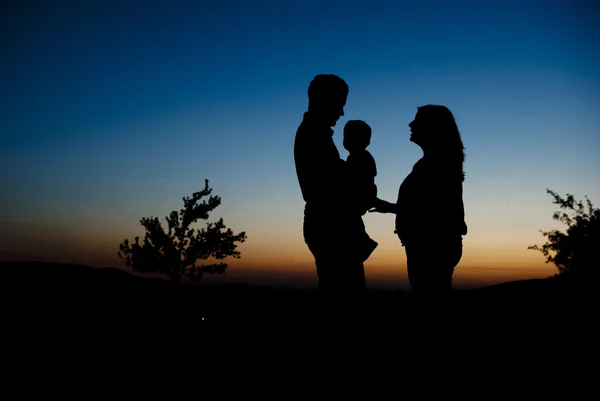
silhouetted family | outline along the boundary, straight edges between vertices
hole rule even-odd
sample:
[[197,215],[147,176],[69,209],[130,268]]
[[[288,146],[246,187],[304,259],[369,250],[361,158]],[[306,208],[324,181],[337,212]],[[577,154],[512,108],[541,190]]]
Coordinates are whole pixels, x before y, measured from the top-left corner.
[[343,79],[333,74],[321,74],[314,77],[308,88],[308,108],[298,128],[294,144],[294,156],[298,181],[305,202],[303,232],[305,242],[314,257],[319,283],[319,291],[325,303],[336,311],[353,310],[362,303],[366,288],[364,263],[379,244],[367,234],[362,217],[366,212],[395,213],[395,232],[406,252],[408,277],[417,305],[441,309],[452,303],[452,275],[462,256],[462,237],[467,234],[463,201],[464,161],[464,148],[455,119],[447,106],[427,105],[418,107],[414,120],[408,124],[411,134],[409,140],[423,149],[423,157],[415,163],[412,170],[401,183],[395,204],[378,198],[375,180],[377,169],[375,159],[367,149],[372,135],[371,127],[363,120],[349,120],[344,128],[343,146],[349,153],[347,160],[342,159],[333,140],[333,128],[343,114],[350,88]]

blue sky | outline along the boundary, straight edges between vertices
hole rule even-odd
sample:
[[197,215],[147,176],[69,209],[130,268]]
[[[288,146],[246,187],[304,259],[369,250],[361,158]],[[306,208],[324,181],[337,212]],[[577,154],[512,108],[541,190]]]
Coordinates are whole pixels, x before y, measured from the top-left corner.
[[[2,14],[0,140],[0,237],[4,242],[0,259],[32,257],[118,266],[115,254],[120,240],[142,233],[139,218],[150,215],[164,216],[181,205],[181,198],[202,188],[205,177],[224,202],[214,213],[235,230],[247,230],[249,239],[242,249],[247,264],[311,264],[301,236],[302,201],[293,165],[293,137],[307,105],[306,88],[317,73],[336,73],[351,86],[345,116],[338,123],[334,138],[344,158],[340,131],[347,119],[364,119],[374,128],[370,150],[378,164],[377,182],[382,199],[394,200],[399,184],[422,153],[408,139],[408,126],[419,104],[442,103],[453,111],[467,149],[465,199],[470,235],[466,237],[464,264],[486,268],[485,255],[515,255],[511,263],[518,264],[525,246],[544,240],[537,230],[556,227],[550,216],[554,208],[545,188],[600,200],[600,90],[599,7],[590,1],[412,2],[369,1],[313,2],[154,1],[142,6],[134,1],[38,2],[8,6]],[[382,244],[372,260],[397,258],[399,271],[403,252],[390,230],[392,218],[372,215],[365,218],[370,234]],[[35,252],[22,244],[41,240],[45,245]]]

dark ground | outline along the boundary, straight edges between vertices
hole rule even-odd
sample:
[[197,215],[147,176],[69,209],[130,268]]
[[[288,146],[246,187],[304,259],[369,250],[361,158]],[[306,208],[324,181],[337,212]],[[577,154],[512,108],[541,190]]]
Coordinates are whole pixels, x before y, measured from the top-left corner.
[[591,307],[575,281],[554,278],[512,282],[471,290],[457,291],[457,304],[451,314],[435,318],[429,315],[418,314],[408,295],[398,291],[370,291],[365,311],[340,324],[324,323],[318,320],[317,293],[313,290],[290,290],[239,285],[209,286],[181,285],[177,287],[164,280],[138,277],[117,269],[53,264],[18,262],[0,262],[0,287],[4,344],[31,343],[43,341],[56,347],[56,339],[72,351],[75,343],[84,341],[87,348],[92,344],[119,343],[160,349],[197,350],[211,351],[211,344],[220,349],[229,338],[229,347],[252,348],[279,352],[275,344],[281,344],[288,349],[294,344],[344,344],[358,341],[370,350],[383,349],[391,345],[410,350],[416,343],[441,344],[453,349],[506,345],[530,347],[550,347],[566,338],[578,338],[583,330],[581,324]]
[[4,368],[1,382],[5,394],[16,393],[75,395],[74,399],[107,393],[112,397],[129,387],[139,398],[140,390],[155,395],[157,387],[166,386],[172,397],[174,388],[198,398],[212,385],[221,396],[240,393],[242,397],[272,393],[288,398],[313,387],[320,393],[356,398],[359,387],[368,388],[365,397],[373,398],[375,389],[392,396],[476,395],[478,399],[499,396],[498,391],[541,396],[541,391],[557,397],[557,386],[567,387],[569,399],[574,397],[598,341],[594,307],[574,281],[551,279],[522,281],[457,292],[458,304],[450,314],[436,317],[419,313],[406,295],[396,291],[370,291],[366,311],[344,322],[318,321],[317,292],[245,286],[181,286],[177,289],[167,281],[134,276],[118,269],[53,264],[0,262],[0,359]]
[[[119,269],[109,268],[92,268],[84,266],[29,262],[0,262],[0,291],[4,299],[3,307],[5,313],[30,314],[46,317],[53,315],[66,318],[76,316],[84,321],[112,316],[148,317],[167,316],[180,313],[190,319],[215,325],[239,322],[294,322],[310,319],[314,314],[317,303],[317,294],[315,290],[308,290],[258,287],[244,285],[200,286],[181,283],[178,288],[165,280],[135,276]],[[509,282],[476,289],[456,291],[457,310],[468,314],[474,319],[484,320],[488,317],[514,314],[515,318],[522,316],[545,316],[547,312],[563,318],[572,312],[581,298],[575,281],[549,278]],[[394,324],[394,320],[403,318],[402,313],[414,309],[409,292],[386,290],[369,290],[367,315],[377,322]]]

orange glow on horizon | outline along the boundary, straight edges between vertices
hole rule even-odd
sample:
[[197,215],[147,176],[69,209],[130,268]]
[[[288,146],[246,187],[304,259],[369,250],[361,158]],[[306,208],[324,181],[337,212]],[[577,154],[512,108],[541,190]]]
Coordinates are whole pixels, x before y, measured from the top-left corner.
[[[91,228],[74,229],[57,232],[56,227],[32,229],[27,227],[21,230],[13,230],[12,235],[0,237],[0,260],[28,260],[89,265],[95,267],[115,267],[127,270],[124,266],[124,261],[117,257],[118,246],[123,240],[142,233],[140,229],[134,230],[124,229],[122,234],[117,235],[107,230],[92,232]],[[229,268],[225,274],[206,278],[208,282],[216,283],[233,281],[264,285],[274,284],[315,287],[317,283],[314,261],[300,234],[290,235],[259,234],[255,232],[246,242],[239,245],[238,249],[242,254],[242,259],[226,258]],[[527,246],[540,241],[536,232],[529,238],[505,238],[501,241],[487,242],[477,241],[477,237],[464,239],[463,259],[455,269],[454,279],[456,287],[479,286],[523,279],[549,277],[557,272],[555,265],[544,263],[544,257],[538,252],[527,250]],[[373,237],[377,239],[380,245],[365,264],[365,271],[369,285],[375,286],[407,288],[405,252],[396,237],[387,232],[382,234],[375,231]]]

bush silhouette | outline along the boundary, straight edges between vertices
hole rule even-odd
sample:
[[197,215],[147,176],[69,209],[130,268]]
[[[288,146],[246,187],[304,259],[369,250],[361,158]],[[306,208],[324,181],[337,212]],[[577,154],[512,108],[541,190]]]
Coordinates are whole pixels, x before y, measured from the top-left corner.
[[546,263],[554,263],[559,271],[559,276],[580,277],[590,277],[593,263],[597,264],[593,251],[598,249],[600,245],[600,209],[595,209],[586,195],[587,212],[582,201],[576,202],[573,195],[567,194],[564,199],[551,190],[547,189],[547,193],[551,194],[553,198],[553,203],[558,205],[562,209],[570,209],[573,213],[572,218],[565,212],[554,212],[553,219],[562,222],[568,226],[566,233],[556,230],[540,232],[549,239],[541,248],[537,245],[529,246],[528,249],[540,251],[546,258]]
[[[220,205],[221,201],[220,197],[211,195],[212,191],[208,184],[208,180],[205,180],[205,187],[202,191],[196,192],[190,197],[183,197],[184,206],[179,212],[173,211],[166,218],[169,227],[166,233],[157,217],[141,218],[141,223],[146,231],[143,243],[139,243],[139,235],[132,244],[126,239],[120,246],[118,256],[125,260],[125,264],[135,271],[143,273],[157,273],[166,275],[176,284],[185,276],[193,280],[201,280],[204,273],[215,274],[223,274],[228,266],[224,263],[217,263],[197,265],[198,260],[205,260],[210,258],[221,260],[229,256],[236,258],[241,258],[240,252],[236,250],[238,242],[244,242],[246,238],[245,231],[235,235],[230,229],[226,229],[222,218],[214,223],[207,222],[206,227],[198,230],[189,226],[201,219],[207,220],[210,212]],[[200,201],[204,196],[209,198],[204,200]]]

